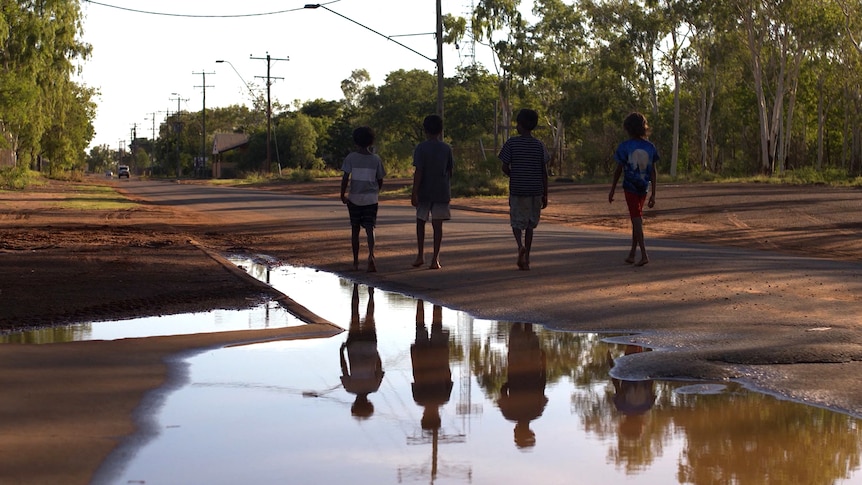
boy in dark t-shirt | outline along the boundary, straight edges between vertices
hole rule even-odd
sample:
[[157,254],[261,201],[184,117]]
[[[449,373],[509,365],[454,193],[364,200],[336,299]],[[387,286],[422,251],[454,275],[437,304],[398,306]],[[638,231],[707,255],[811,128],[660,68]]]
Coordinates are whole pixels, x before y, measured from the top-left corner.
[[442,141],[443,121],[439,115],[428,115],[422,123],[427,139],[416,146],[413,157],[414,175],[411,202],[416,209],[417,256],[413,263],[414,267],[422,266],[425,262],[424,253],[425,224],[430,219],[432,223],[433,233],[433,254],[429,269],[441,269],[439,255],[443,232],[443,221],[450,219],[450,204],[451,190],[450,185],[454,164],[451,146]]

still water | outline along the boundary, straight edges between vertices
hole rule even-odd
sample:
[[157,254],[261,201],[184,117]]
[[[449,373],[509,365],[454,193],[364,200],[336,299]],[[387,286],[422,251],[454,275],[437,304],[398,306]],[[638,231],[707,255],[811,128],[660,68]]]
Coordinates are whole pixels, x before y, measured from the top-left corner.
[[[650,349],[614,342],[613,336],[550,331],[528,323],[485,321],[406,296],[380,291],[332,275],[301,268],[281,267],[266,274],[273,286],[347,331],[327,339],[268,342],[209,351],[187,359],[187,382],[164,396],[163,403],[144,428],[154,432],[127,440],[97,473],[97,484],[306,484],[348,482],[354,484],[422,483],[483,484],[811,484],[862,483],[859,470],[862,433],[857,418],[748,391],[735,384],[616,380],[608,375],[615,359]],[[91,323],[90,335],[104,335],[101,325],[139,326],[136,321]],[[255,326],[271,320],[272,308],[253,310]],[[279,316],[278,324],[297,324]],[[260,267],[249,268],[263,278]]]

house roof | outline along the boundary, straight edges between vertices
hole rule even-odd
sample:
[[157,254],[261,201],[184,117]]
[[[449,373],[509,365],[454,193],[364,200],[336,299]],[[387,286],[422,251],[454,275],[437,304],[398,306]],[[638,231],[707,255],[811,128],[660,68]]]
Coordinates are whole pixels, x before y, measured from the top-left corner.
[[212,155],[217,155],[248,144],[249,140],[249,136],[247,134],[237,133],[218,133],[214,135]]

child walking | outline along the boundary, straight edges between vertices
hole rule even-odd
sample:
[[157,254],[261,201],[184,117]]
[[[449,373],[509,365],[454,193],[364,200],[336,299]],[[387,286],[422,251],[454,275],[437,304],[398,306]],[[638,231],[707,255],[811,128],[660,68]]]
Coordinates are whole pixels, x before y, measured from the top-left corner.
[[623,123],[623,127],[628,134],[630,138],[618,145],[614,155],[617,165],[608,198],[610,204],[614,201],[615,187],[623,173],[623,187],[632,225],[632,243],[630,252],[625,262],[629,264],[635,264],[636,249],[640,247],[641,257],[635,266],[643,266],[650,262],[645,246],[643,227],[643,208],[648,192],[650,195],[647,204],[650,209],[655,206],[656,177],[656,167],[659,157],[657,149],[647,138],[649,127],[644,115],[634,111],[626,117]]
[[505,142],[498,156],[502,163],[502,170],[509,178],[509,191],[510,221],[518,251],[517,267],[522,270],[530,270],[530,256],[534,230],[539,222],[541,210],[546,208],[548,203],[548,172],[547,167],[550,157],[544,144],[531,135],[538,123],[538,113],[531,109],[523,109],[518,112],[516,119],[518,136],[511,137]]
[[[375,237],[374,232],[378,209],[378,196],[386,173],[381,158],[371,151],[375,138],[373,130],[366,126],[355,128],[353,135],[354,142],[358,148],[356,152],[351,152],[344,160],[342,168],[343,174],[341,186],[341,200],[348,208],[352,232],[351,237],[354,270],[359,270],[359,244],[360,228],[364,228],[367,236],[368,253],[367,272],[377,272],[374,255]],[[348,184],[350,189],[347,195]]]
[[424,253],[425,226],[427,221],[431,219],[433,231],[433,254],[429,269],[441,269],[439,257],[443,234],[443,221],[450,219],[451,180],[454,164],[451,146],[442,141],[443,121],[439,115],[428,115],[422,123],[427,139],[416,146],[413,157],[414,173],[411,202],[416,209],[417,256],[413,264],[414,268],[425,264]]

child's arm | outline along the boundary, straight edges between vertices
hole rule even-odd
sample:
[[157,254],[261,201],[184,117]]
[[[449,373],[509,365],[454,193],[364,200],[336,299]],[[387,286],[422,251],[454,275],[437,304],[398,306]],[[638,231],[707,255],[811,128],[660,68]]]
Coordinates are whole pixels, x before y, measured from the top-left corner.
[[618,182],[622,173],[622,165],[618,164],[616,169],[614,173],[613,182],[608,197],[609,203],[612,203],[614,200],[615,189]]
[[346,192],[350,175],[349,172],[345,172],[342,178],[340,196],[342,203],[346,204],[348,200],[346,194]]
[[411,202],[412,206],[417,207],[419,202],[418,198],[419,194],[419,189],[421,182],[422,178],[422,174],[420,169],[417,166],[414,170],[413,184],[411,198]]
[[655,203],[655,196],[657,181],[657,174],[655,164],[651,165],[651,195],[648,201],[648,207],[650,208],[654,207]]
[[543,167],[543,171],[542,182],[543,186],[542,205],[542,209],[547,208],[548,202],[548,192],[549,186],[548,166],[547,163]]

